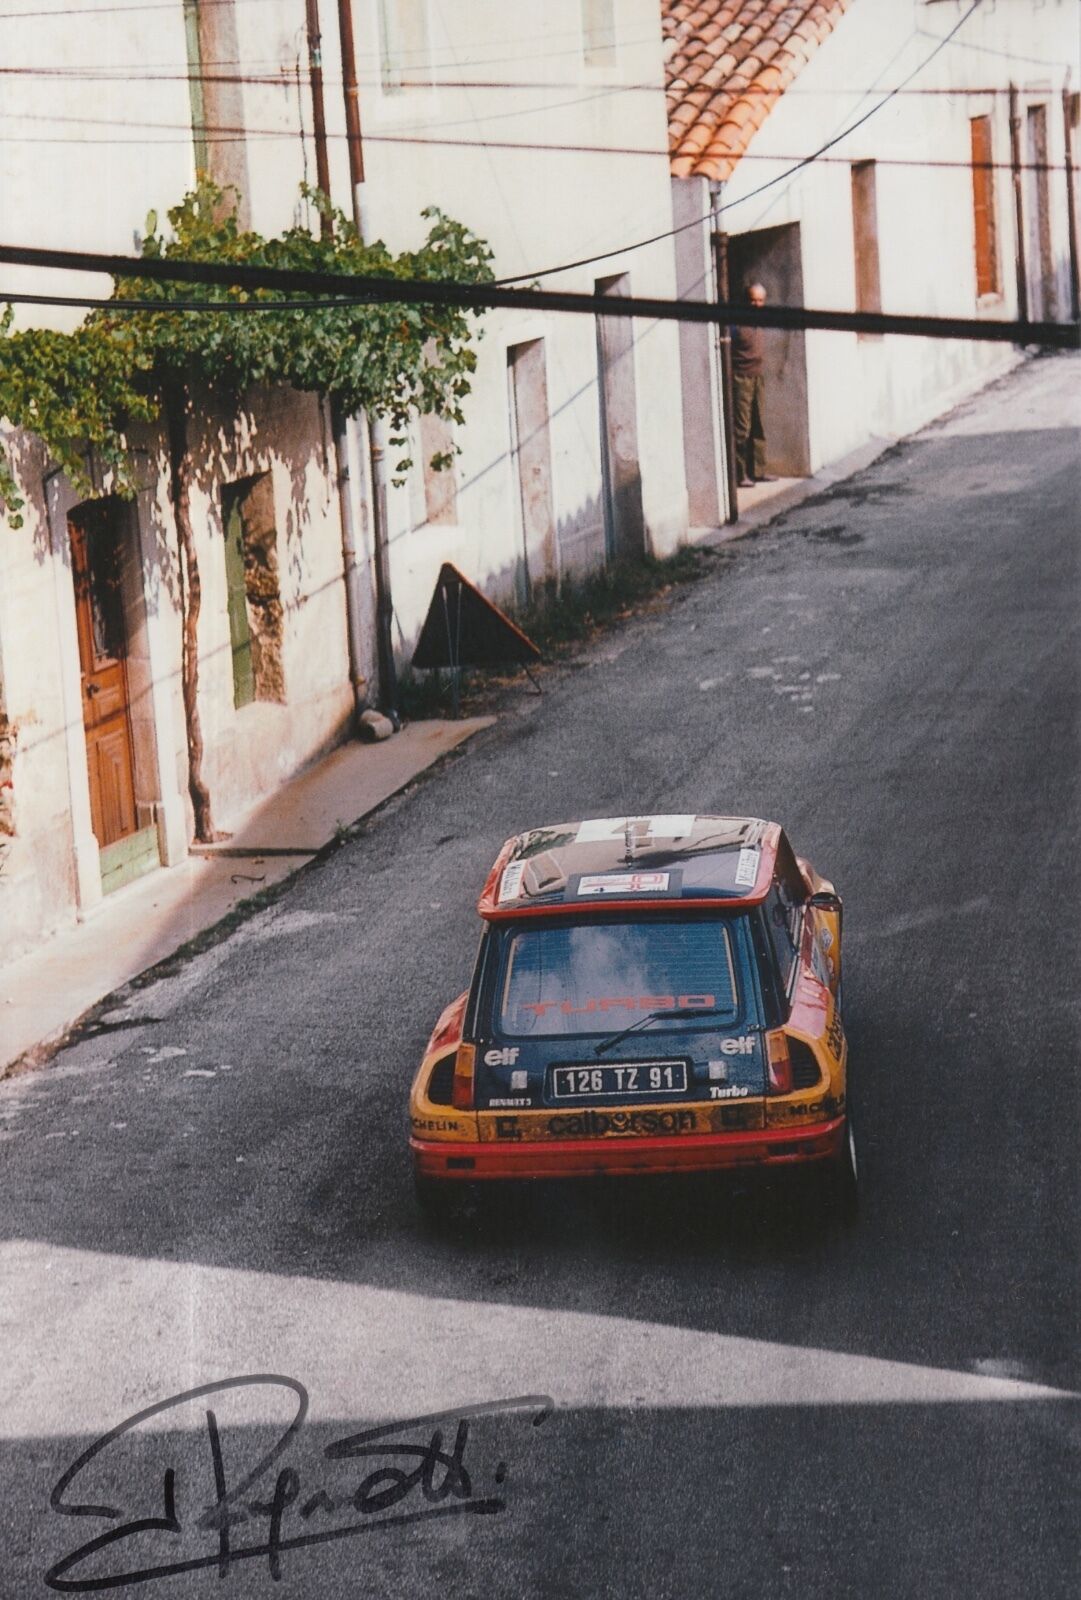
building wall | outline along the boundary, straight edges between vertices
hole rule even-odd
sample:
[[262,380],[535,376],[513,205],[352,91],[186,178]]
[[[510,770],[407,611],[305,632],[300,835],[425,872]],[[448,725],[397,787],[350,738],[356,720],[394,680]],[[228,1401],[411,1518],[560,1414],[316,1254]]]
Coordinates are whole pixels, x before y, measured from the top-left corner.
[[[354,4],[370,227],[394,251],[419,245],[428,229],[419,212],[434,203],[491,242],[498,276],[532,275],[550,265],[607,251],[600,261],[547,278],[554,287],[582,289],[626,273],[629,292],[669,297],[676,289],[667,244],[621,255],[623,244],[671,227],[659,16],[654,0],[615,0],[616,51],[583,50],[581,0],[561,0],[513,18],[494,0],[459,7],[407,2],[428,37],[414,85],[387,86],[376,0]],[[315,219],[298,186],[316,179],[303,7],[296,0],[212,1],[186,35],[182,2],[148,12],[90,0],[63,20],[26,13],[5,23],[5,137],[0,152],[4,207],[28,242],[130,254],[152,209],[162,220],[196,175],[190,65],[230,81],[204,85],[205,159],[218,182],[246,184],[242,220],[266,234]],[[198,399],[190,444],[197,469],[191,502],[204,589],[198,641],[206,776],[219,828],[232,822],[346,731],[351,711],[336,458],[325,412],[310,396],[262,392],[235,418]],[[441,563],[451,559],[495,598],[524,599],[526,573],[535,586],[597,567],[605,558],[597,333],[592,320],[502,312],[484,316],[475,383],[453,442],[430,425],[415,430],[413,470],[389,493],[395,648],[407,662]],[[101,895],[99,852],[91,821],[67,520],[76,496],[29,439],[17,448],[27,505],[23,530],[0,527],[0,780],[5,785],[0,886],[0,962],[92,908]],[[162,863],[182,860],[192,831],[180,673],[179,565],[160,436],[136,440],[139,487],[126,537],[125,595],[139,812],[156,820]],[[677,328],[635,324],[633,345],[612,362],[613,397],[635,403],[622,437],[637,436],[639,467],[630,466],[649,550],[665,555],[687,534]],[[221,486],[267,473],[273,486],[283,640],[276,697],[236,707]],[[320,0],[332,198],[351,212],[336,4]],[[513,425],[507,350],[542,340],[531,370],[547,394],[546,438],[519,452]],[[360,552],[368,673],[375,660],[366,436],[350,423],[347,441]],[[100,278],[10,271],[11,289],[101,295]],[[17,325],[75,326],[79,308],[21,308]],[[450,441],[461,446],[451,479],[433,480],[424,453]],[[529,514],[523,516],[519,464],[533,476]]]
[[[619,40],[613,65],[587,65],[581,43],[582,0],[555,0],[545,7],[515,12],[513,28],[499,0],[449,7],[432,2],[427,8],[427,54],[417,54],[413,85],[389,92],[382,82],[379,7],[354,5],[369,231],[394,250],[417,247],[426,234],[422,208],[435,203],[490,242],[497,277],[530,276],[541,268],[611,249],[611,256],[545,279],[550,287],[591,292],[598,280],[627,272],[632,294],[674,296],[674,263],[664,244],[624,256],[617,247],[671,227],[659,11],[654,0],[620,0],[615,9]],[[466,425],[457,432],[456,521],[424,522],[423,465],[418,449],[413,482],[389,493],[396,644],[407,660],[443,560],[452,560],[497,599],[520,597],[523,551],[511,432],[506,350],[529,340],[543,338],[550,414],[551,485],[557,534],[555,576],[582,571],[603,561],[599,403],[594,329],[587,319],[495,311],[484,317],[473,392],[465,403]],[[678,329],[672,324],[636,326],[633,356],[643,508],[649,549],[667,555],[687,534],[687,508],[679,406]],[[246,120],[276,134],[248,144],[255,226],[268,232],[288,225],[296,213],[296,185],[305,172],[314,181],[312,140],[301,142],[296,93],[284,87],[245,87]],[[336,8],[323,0],[321,15],[332,189],[341,208],[350,211]],[[268,6],[237,9],[241,47],[280,61],[283,71],[304,49],[291,12]],[[528,552],[531,572],[546,569],[540,550]]]
[[[1077,58],[1076,9],[1070,0],[988,0],[909,86],[925,93],[902,93],[814,164],[756,196],[754,192],[857,118],[926,58],[966,9],[950,0],[857,0],[759,130],[725,190],[727,226],[733,235],[798,222],[801,230],[805,303],[813,307],[855,309],[856,290],[852,232],[851,163],[875,160],[882,311],[1005,318],[1017,315],[1014,219],[1010,169],[1008,84],[1018,83],[1022,117],[1030,104],[1047,102],[1051,191],[1051,230],[1058,315],[1068,314],[1069,294],[1061,91],[1067,68]],[[812,332],[806,335],[811,470],[840,457],[872,436],[909,432],[1009,367],[1018,358],[1012,346]],[[1001,298],[977,304],[969,118],[992,115]]]

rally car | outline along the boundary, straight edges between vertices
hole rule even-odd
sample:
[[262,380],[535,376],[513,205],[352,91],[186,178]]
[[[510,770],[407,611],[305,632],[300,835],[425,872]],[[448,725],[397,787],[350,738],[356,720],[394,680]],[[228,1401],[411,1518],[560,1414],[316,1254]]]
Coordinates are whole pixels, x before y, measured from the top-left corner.
[[411,1146],[419,1199],[436,1209],[457,1187],[503,1180],[707,1171],[734,1168],[805,1168],[822,1178],[822,1192],[847,1216],[856,1208],[857,1165],[847,1086],[847,1044],[840,1010],[842,906],[834,887],[794,852],[780,825],[756,818],[679,814],[595,819],[529,830],[505,842],[477,905],[485,926],[471,986],[440,1016],[415,1077],[410,1100]]

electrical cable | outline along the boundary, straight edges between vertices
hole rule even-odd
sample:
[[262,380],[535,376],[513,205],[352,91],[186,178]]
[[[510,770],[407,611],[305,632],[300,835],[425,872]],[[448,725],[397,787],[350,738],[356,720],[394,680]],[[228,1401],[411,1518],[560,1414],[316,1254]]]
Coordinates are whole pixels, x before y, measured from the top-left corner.
[[[1080,324],[838,311],[800,307],[768,306],[590,294],[485,283],[350,276],[328,272],[181,260],[165,257],[138,258],[0,244],[0,263],[72,271],[104,273],[116,277],[331,296],[333,305],[410,304],[449,306],[476,312],[496,308],[559,312],[786,329],[910,335],[1038,345],[1048,348],[1076,348]],[[167,312],[186,310],[247,312],[261,302],[233,301],[190,302],[149,300],[137,309]],[[134,303],[115,300],[93,302],[117,313]],[[87,305],[82,297],[69,297],[62,303]],[[39,297],[22,295],[20,303],[32,303]]]
[[[971,4],[950,31],[898,86],[892,89],[864,114],[809,155],[804,157],[780,174],[745,194],[717,208],[718,212],[726,211],[769,190],[811,164],[865,123],[899,94],[946,46],[980,6],[983,0],[972,0]],[[708,212],[703,216],[634,243],[617,247],[609,251],[535,271],[495,280],[500,284],[533,281],[628,253],[676,236],[685,231],[712,221],[713,214]]]
[[[78,134],[31,136],[0,134],[0,144],[144,146],[175,145],[191,141],[189,124],[141,123],[126,119],[50,116],[0,112],[0,120],[37,121],[85,126],[114,126],[175,133],[176,138],[152,139],[145,136],[87,137]],[[364,133],[365,143],[482,150],[490,149],[548,154],[634,156],[668,160],[668,151],[630,147],[476,139],[446,139],[399,133]],[[877,166],[936,170],[1065,172],[1064,162],[1022,162],[1017,168],[1010,162],[894,157],[875,157]],[[221,144],[296,140],[303,133],[301,129],[240,128],[222,124],[200,124],[200,130],[210,143]],[[788,170],[797,171],[804,158],[776,153],[747,152],[740,161],[788,161],[796,164]],[[460,118],[462,125],[527,114],[521,110],[478,119]],[[851,164],[845,156],[820,155],[816,158],[827,164]],[[348,139],[347,130],[327,130],[326,139],[335,141]],[[537,112],[557,109],[548,105]]]

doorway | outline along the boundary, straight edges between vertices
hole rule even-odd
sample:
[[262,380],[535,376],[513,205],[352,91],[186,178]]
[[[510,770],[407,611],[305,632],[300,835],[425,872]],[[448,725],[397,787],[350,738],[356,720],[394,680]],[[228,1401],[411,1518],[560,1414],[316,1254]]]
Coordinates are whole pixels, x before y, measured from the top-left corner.
[[1056,313],[1055,277],[1052,249],[1049,188],[1047,106],[1043,104],[1028,106],[1026,116],[1027,150],[1027,198],[1028,236],[1027,247],[1029,290],[1029,317],[1033,320],[1053,320]]
[[128,643],[123,584],[123,525],[114,502],[103,500],[84,504],[68,518],[92,829],[99,847],[103,892],[109,892],[160,863],[156,826],[140,827],[140,809],[136,800],[135,769],[128,670]]
[[[798,477],[810,474],[810,451],[805,337],[803,330],[765,329],[764,334],[764,423],[766,438],[766,471],[780,477]],[[760,281],[767,291],[767,305],[803,306],[804,302],[800,225],[793,223],[729,236],[729,253],[731,293],[733,301],[745,300],[747,286]]]
[[[600,316],[596,318],[602,489],[606,559],[610,562],[641,557],[647,548],[637,433],[637,410],[634,353],[634,322],[628,317]],[[630,274],[622,274],[596,281],[596,294],[612,297],[630,296]]]
[[515,575],[515,593],[518,604],[528,604],[533,597],[534,581],[553,586],[558,582],[558,559],[553,496],[549,409],[546,374],[545,341],[541,338],[508,347],[507,353],[512,456],[515,468],[520,546]]

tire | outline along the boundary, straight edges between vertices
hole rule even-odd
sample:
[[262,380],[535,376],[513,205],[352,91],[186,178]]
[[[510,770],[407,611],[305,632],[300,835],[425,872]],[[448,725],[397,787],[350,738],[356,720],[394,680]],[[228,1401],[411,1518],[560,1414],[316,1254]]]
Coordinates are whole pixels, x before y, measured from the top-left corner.
[[858,1214],[859,1192],[859,1170],[853,1122],[850,1113],[846,1119],[842,1149],[830,1165],[826,1180],[826,1203],[831,1216],[846,1224],[854,1223]]

